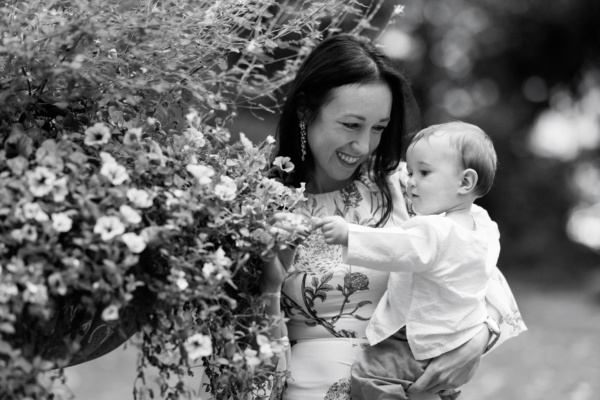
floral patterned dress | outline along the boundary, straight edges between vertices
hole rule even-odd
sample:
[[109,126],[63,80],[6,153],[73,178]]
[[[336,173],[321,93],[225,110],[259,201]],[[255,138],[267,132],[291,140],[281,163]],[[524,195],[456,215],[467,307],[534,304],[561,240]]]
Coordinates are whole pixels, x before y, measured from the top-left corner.
[[[369,320],[386,289],[389,273],[377,271],[342,263],[342,247],[326,245],[320,233],[315,232],[298,248],[295,262],[284,282],[282,292],[282,306],[287,318],[288,333],[291,344],[291,356],[287,366],[290,376],[287,380],[283,396],[283,400],[350,400],[350,369],[358,353],[368,345],[365,332]],[[377,186],[364,175],[343,190],[321,194],[308,194],[308,201],[299,212],[307,216],[341,215],[349,222],[362,225],[374,226],[381,216],[381,199]],[[394,211],[385,226],[398,226],[409,218],[404,193],[404,171],[400,170],[389,178],[394,206]],[[509,287],[504,280],[500,292],[495,297],[512,305],[504,320],[521,320]],[[439,397],[423,394],[414,399],[439,399]]]

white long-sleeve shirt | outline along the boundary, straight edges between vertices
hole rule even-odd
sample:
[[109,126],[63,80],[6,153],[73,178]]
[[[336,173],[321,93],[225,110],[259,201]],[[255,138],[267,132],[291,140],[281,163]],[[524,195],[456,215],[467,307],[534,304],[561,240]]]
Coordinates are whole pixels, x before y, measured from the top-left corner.
[[377,307],[367,327],[366,334],[370,343],[375,344],[385,339],[406,325],[408,342],[417,360],[432,358],[458,347],[472,338],[480,331],[487,316],[485,298],[488,281],[497,262],[500,249],[498,228],[483,208],[474,205],[471,212],[477,229],[469,231],[444,215],[416,216],[396,228],[373,228],[350,224],[348,246],[344,249],[345,263],[391,272],[386,292]]

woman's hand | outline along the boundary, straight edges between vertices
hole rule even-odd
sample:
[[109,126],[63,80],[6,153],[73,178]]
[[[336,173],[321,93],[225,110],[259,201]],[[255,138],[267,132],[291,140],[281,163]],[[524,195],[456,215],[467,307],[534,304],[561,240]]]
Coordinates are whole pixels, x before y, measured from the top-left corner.
[[[408,390],[409,393],[427,392],[433,394],[435,394],[445,390],[458,388],[471,380],[480,362],[481,357],[488,343],[490,334],[488,330],[484,327],[478,334],[469,341],[461,346],[449,352],[443,354],[432,360],[423,373]],[[452,399],[455,391],[442,392],[441,395]]]
[[304,217],[288,213],[276,213],[273,217],[271,230],[275,231],[280,231],[284,234],[292,234],[298,236],[292,245],[280,250],[275,254],[263,258],[263,273],[261,279],[260,286],[263,293],[272,293],[279,292],[284,279],[288,271],[294,260],[296,247],[307,237],[310,232],[310,227],[305,223],[299,222],[299,218],[302,219]]

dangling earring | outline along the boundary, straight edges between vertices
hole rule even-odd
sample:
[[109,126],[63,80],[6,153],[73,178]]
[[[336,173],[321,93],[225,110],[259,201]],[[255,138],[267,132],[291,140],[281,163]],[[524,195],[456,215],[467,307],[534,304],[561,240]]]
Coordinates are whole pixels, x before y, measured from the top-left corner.
[[306,125],[304,121],[300,121],[300,131],[301,135],[300,139],[301,149],[301,157],[302,161],[305,161],[306,155],[306,148],[307,138]]

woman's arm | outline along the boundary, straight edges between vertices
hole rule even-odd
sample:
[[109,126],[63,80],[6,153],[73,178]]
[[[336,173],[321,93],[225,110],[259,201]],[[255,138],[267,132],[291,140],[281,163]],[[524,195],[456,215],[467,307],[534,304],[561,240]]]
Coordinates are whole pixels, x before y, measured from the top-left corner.
[[[448,389],[450,393],[456,393],[451,389],[456,389],[470,381],[474,375],[483,354],[487,352],[490,343],[495,342],[494,348],[501,342],[526,330],[511,292],[497,267],[492,281],[488,287],[486,302],[488,316],[499,323],[501,329],[500,338],[493,338],[490,330],[485,327],[474,337],[463,345],[432,360],[424,372],[410,388],[408,392],[413,393],[425,391],[434,394]],[[498,306],[503,306],[508,313],[503,315]],[[515,308],[506,308],[506,304],[511,304]],[[452,394],[447,397],[452,399]],[[516,314],[520,317],[515,318]],[[504,316],[508,315],[508,319]]]
[[490,333],[487,329],[483,328],[478,334],[460,347],[434,358],[429,364],[423,373],[408,390],[409,393],[427,392],[434,394],[444,390],[458,388],[471,380],[474,375],[483,354],[488,345],[490,337]]

